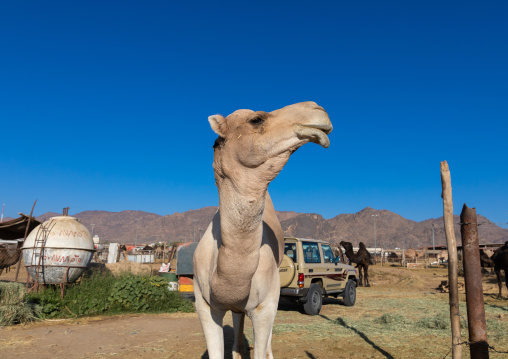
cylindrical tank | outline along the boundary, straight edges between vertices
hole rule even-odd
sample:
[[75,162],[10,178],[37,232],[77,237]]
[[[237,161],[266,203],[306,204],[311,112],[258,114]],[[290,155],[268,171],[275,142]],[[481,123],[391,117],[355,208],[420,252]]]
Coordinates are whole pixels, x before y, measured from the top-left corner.
[[75,218],[68,216],[58,216],[52,218],[35,228],[29,235],[25,241],[22,249],[23,253],[23,259],[28,272],[33,280],[41,284],[52,284],[71,283],[77,280],[88,266],[92,258],[94,251],[94,246],[92,238],[88,229]]

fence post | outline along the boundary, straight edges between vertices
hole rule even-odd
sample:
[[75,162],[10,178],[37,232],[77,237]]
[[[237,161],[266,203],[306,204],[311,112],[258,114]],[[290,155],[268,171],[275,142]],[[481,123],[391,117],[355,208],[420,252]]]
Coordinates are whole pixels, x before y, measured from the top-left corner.
[[[36,204],[37,200],[38,199],[36,199],[31,210],[30,214],[25,231],[25,233],[23,241],[23,245],[26,240],[33,215],[34,208]],[[19,273],[22,260],[23,260],[22,251],[23,250],[19,249],[21,251],[19,260],[17,265],[15,277],[15,282],[19,281],[18,280]]]
[[483,293],[482,278],[480,259],[476,212],[475,208],[468,208],[465,203],[460,216],[461,226],[461,233],[463,249],[463,256],[468,323],[470,347],[470,354],[472,359],[488,359],[489,356]]
[[447,242],[448,256],[449,299],[452,336],[452,359],[462,359],[461,337],[460,326],[459,299],[458,291],[457,250],[456,241],[453,224],[453,205],[452,198],[451,177],[447,161],[440,162],[442,188],[443,210],[443,218]]

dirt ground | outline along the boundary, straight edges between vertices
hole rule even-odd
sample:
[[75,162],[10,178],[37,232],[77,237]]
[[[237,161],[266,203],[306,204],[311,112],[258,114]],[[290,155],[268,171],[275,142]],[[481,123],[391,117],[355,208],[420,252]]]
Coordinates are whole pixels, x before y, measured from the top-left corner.
[[[439,292],[436,288],[446,277],[447,269],[408,269],[378,265],[371,268],[371,288],[358,288],[356,306],[345,307],[340,299],[326,298],[319,316],[306,316],[300,306],[289,301],[281,300],[274,326],[272,345],[275,358],[438,358],[451,357],[451,345],[450,330],[415,329],[408,322],[434,315],[429,312],[435,310],[446,318],[448,311],[448,294]],[[126,358],[209,358],[197,314],[178,314],[130,315],[45,321],[27,325],[0,328],[0,357],[5,359],[22,357],[39,358],[99,358],[103,357]],[[505,289],[505,299],[496,300],[497,286],[492,275],[485,275],[484,280],[484,299],[489,311],[487,317],[504,334],[508,325],[508,302]],[[226,357],[230,357],[233,333],[231,315],[225,317],[224,324]],[[508,351],[507,337],[499,336],[488,341],[499,352]],[[244,340],[250,350],[248,357],[253,357],[253,338],[251,322],[247,320]],[[392,323],[384,329],[378,323],[380,318],[395,318],[402,323]],[[508,354],[491,352],[490,358],[507,358]],[[464,347],[464,359],[469,357],[469,347]],[[461,303],[461,313],[465,318],[466,312]],[[463,340],[467,339],[467,328],[463,333]],[[465,296],[461,293],[461,302],[465,302]]]

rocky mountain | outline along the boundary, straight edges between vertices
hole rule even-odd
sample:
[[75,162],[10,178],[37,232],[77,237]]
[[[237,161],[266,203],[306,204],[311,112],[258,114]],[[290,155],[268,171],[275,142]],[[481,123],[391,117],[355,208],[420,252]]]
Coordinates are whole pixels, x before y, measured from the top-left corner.
[[[445,245],[446,241],[442,217],[418,222],[410,220],[387,210],[378,210],[369,207],[352,214],[341,214],[327,220],[320,215],[312,213],[277,212],[285,235],[328,240],[337,243],[343,240],[351,242],[356,246],[362,240],[368,247],[381,246],[388,248],[402,247],[409,248],[432,246],[432,232],[434,227],[434,245]],[[129,210],[118,212],[96,211],[86,211],[71,215],[77,218],[92,232],[100,237],[101,241],[136,244],[159,242],[188,241],[199,240],[217,211],[217,207],[205,207],[203,208],[164,216],[146,212]],[[480,243],[503,243],[508,240],[508,230],[491,223],[487,218],[478,214],[478,230]],[[459,216],[454,217],[456,241],[461,244]],[[37,218],[42,221],[60,214],[46,213]]]

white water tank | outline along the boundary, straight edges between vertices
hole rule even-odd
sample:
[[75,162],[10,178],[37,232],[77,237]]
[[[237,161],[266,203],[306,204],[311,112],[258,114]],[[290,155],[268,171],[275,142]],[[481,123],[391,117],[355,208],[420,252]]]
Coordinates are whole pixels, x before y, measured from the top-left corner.
[[88,266],[92,258],[94,251],[94,244],[90,233],[87,228],[74,217],[66,216],[57,216],[52,218],[33,229],[25,241],[22,249],[23,253],[23,259],[28,272],[33,280],[41,284],[50,284],[71,283],[77,280]]

